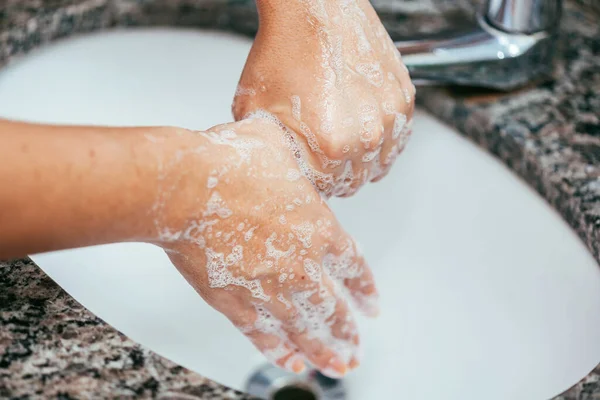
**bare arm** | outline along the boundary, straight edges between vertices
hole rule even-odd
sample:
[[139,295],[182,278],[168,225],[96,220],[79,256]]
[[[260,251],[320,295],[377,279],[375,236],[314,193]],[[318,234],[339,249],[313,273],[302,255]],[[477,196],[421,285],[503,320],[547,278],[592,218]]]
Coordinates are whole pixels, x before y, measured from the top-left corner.
[[0,120],[0,215],[0,258],[18,257],[30,253],[112,242],[144,239],[153,236],[153,226],[148,222],[151,208],[157,192],[156,175],[162,154],[170,149],[154,145],[148,138],[165,136],[172,132],[173,128],[119,128],[47,126]]
[[[343,230],[317,191],[300,173],[293,145],[279,125],[266,120],[254,119],[215,127],[205,133],[173,128],[120,128],[45,126],[0,120],[0,230],[0,258],[19,256],[35,252],[122,241],[148,241],[163,247],[179,271],[210,305],[228,317],[272,362],[297,372],[303,369],[305,359],[330,376],[342,376],[350,368],[357,366],[358,334],[345,298],[336,291],[334,281],[347,287],[355,301],[367,313],[376,313],[376,292],[371,272],[352,240]],[[317,310],[320,319],[317,324],[311,318]]]

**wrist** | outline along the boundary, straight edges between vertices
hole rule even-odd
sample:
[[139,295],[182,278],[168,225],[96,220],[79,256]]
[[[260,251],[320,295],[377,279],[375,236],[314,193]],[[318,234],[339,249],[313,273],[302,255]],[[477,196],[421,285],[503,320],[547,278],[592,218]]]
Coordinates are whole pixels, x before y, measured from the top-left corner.
[[177,240],[190,221],[189,216],[197,213],[208,200],[207,195],[207,182],[211,168],[210,158],[214,150],[209,142],[200,133],[178,128],[161,128],[145,144],[151,160],[156,160],[144,167],[148,172],[151,195],[145,204],[148,211],[147,225],[144,240],[162,245]]
[[[159,204],[164,198],[163,194],[166,190],[165,178],[173,175],[174,164],[177,154],[185,145],[181,138],[187,131],[178,128],[168,127],[146,127],[142,128],[134,128],[121,135],[123,141],[122,146],[127,149],[133,167],[128,170],[128,176],[125,180],[126,187],[120,190],[127,191],[120,197],[127,210],[127,217],[121,223],[126,225],[127,236],[126,240],[155,242],[158,237],[157,225],[160,209]],[[118,219],[114,224],[119,225]]]

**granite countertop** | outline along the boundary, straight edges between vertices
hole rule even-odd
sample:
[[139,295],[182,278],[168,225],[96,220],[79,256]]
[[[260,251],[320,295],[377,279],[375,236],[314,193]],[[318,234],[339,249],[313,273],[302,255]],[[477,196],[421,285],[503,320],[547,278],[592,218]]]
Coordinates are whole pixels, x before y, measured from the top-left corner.
[[[569,43],[559,53],[555,82],[536,85],[505,95],[462,89],[421,88],[418,97],[420,105],[499,158],[540,193],[560,212],[582,239],[596,258],[600,262],[600,29],[598,2],[587,0],[567,1],[561,29],[561,43]],[[29,259],[0,263],[0,398],[94,398],[245,399],[249,397],[204,378],[155,354],[132,341],[88,311],[67,294]],[[65,36],[119,26],[187,26],[224,29],[252,36],[258,27],[253,0],[0,0],[0,66],[43,44]],[[472,20],[474,4],[469,0],[372,0],[393,37],[442,29],[454,22]],[[600,400],[600,365],[584,379],[554,400]]]

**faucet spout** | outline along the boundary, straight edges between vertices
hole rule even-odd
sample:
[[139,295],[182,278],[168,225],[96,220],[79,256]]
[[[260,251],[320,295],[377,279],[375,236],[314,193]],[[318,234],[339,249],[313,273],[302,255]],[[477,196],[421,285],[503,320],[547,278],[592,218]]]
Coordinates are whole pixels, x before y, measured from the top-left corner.
[[[477,24],[466,31],[445,32],[443,36],[394,42],[403,56],[403,60],[416,84],[447,84],[483,87],[506,91],[515,89],[535,80],[546,80],[552,77],[555,42],[559,21],[561,0],[488,0],[487,10],[477,15]],[[525,5],[529,5],[529,17],[525,19],[522,14],[516,15],[511,19],[506,8],[512,4],[515,12],[523,12]],[[524,20],[535,21],[528,25],[524,24]],[[556,7],[549,7],[547,3],[554,3]],[[546,3],[545,7],[538,6],[541,2]],[[537,9],[537,18],[532,17]],[[513,6],[521,3],[521,8]]]

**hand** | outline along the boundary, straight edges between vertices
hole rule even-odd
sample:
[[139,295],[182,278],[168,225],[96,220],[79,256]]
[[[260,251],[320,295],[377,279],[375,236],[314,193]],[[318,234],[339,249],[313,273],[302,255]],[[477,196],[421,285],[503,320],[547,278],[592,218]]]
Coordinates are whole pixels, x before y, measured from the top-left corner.
[[308,176],[324,195],[349,196],[366,182],[380,179],[388,172],[396,157],[403,149],[409,136],[414,104],[415,89],[394,45],[369,2],[365,0],[258,0],[260,28],[244,69],[233,104],[233,115],[238,120],[257,110],[264,110],[273,114],[288,127],[303,136],[314,171]]
[[252,119],[215,127],[207,132],[181,134],[174,139],[182,144],[161,162],[160,175],[161,188],[153,210],[158,241],[178,269],[208,303],[231,320],[269,360],[284,368],[300,373],[306,359],[328,376],[340,377],[350,368],[357,366],[358,332],[344,296],[346,291],[366,313],[376,314],[376,291],[371,272],[359,252],[352,238],[345,233],[320,195],[301,174],[294,155],[298,154],[295,139],[274,122],[262,119]]

